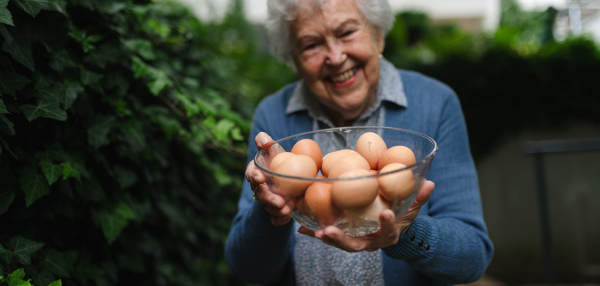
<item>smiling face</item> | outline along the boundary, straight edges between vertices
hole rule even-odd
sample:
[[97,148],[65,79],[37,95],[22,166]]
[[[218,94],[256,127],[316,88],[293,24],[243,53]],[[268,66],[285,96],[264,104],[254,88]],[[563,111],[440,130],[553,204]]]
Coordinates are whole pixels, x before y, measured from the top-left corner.
[[373,103],[376,89],[379,78],[379,55],[384,49],[383,38],[379,32],[374,29],[360,12],[353,0],[329,0],[322,4],[321,10],[313,10],[309,0],[302,4],[298,19],[291,24],[292,56],[299,75],[328,111],[331,119],[336,126],[349,125]]

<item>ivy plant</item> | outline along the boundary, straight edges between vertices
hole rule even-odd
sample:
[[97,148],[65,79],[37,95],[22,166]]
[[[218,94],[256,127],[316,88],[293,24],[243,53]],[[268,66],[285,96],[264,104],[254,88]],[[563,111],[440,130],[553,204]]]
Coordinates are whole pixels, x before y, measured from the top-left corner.
[[145,0],[53,0],[0,0],[0,230],[0,285],[130,285],[227,285],[242,284],[231,273],[223,257],[223,247],[235,208],[244,167],[250,111],[256,99],[248,100],[243,92],[261,92],[256,85],[244,80],[236,58],[221,49],[226,40],[221,25],[201,23],[184,7],[176,3]]

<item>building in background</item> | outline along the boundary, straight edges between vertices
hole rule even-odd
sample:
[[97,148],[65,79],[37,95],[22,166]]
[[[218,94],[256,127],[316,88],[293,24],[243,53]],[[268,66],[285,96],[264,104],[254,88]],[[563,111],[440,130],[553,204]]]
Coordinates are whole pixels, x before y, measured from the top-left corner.
[[[433,23],[454,23],[467,30],[476,30],[491,32],[498,27],[501,11],[500,4],[501,0],[390,0],[391,7],[397,12],[409,10],[423,12],[429,16]],[[546,10],[549,6],[558,10],[554,32],[555,38],[559,40],[563,39],[570,35],[588,34],[600,43],[600,0],[517,0],[524,10]],[[178,0],[188,5],[199,18],[210,21],[218,20],[222,18],[232,0]],[[247,19],[259,25],[266,17],[266,0],[244,0]]]
[[596,42],[600,42],[600,0],[563,0],[563,5],[557,7],[558,11],[554,30],[556,39],[560,40],[563,39],[570,35],[586,35],[594,38]]
[[[396,12],[411,10],[427,13],[433,22],[450,22],[455,23],[469,30],[477,29],[488,31],[492,31],[498,26],[500,11],[500,0],[393,0],[389,0],[392,7]],[[197,16],[202,19],[211,20],[218,20],[226,11],[231,0],[178,0],[189,5]],[[249,20],[256,23],[261,23],[266,17],[267,9],[266,0],[244,0],[246,15]]]

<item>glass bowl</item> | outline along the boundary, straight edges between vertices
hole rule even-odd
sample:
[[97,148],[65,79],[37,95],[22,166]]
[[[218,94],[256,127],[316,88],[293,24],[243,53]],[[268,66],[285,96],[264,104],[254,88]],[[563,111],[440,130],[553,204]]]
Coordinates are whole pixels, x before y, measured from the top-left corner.
[[[379,230],[379,215],[383,209],[391,209],[397,218],[404,214],[414,201],[426,177],[437,150],[437,144],[431,137],[410,130],[386,127],[341,127],[302,133],[277,140],[269,149],[259,150],[254,159],[255,165],[265,174],[270,191],[283,197],[292,211],[291,216],[295,221],[313,231],[331,225],[338,227],[347,234],[356,237],[368,235]],[[413,161],[391,168],[371,164],[369,172],[359,171],[334,174],[334,168],[329,161],[337,162],[337,168],[355,168],[353,161],[333,160],[335,152],[344,149],[357,151],[357,146],[363,150],[375,142],[366,144],[362,134],[377,134],[385,143],[385,150],[397,146],[406,146],[414,155]],[[299,141],[311,141],[302,139],[310,139],[318,144],[322,163],[315,163],[317,170],[316,175],[312,166],[310,175],[301,175],[302,171],[285,169],[284,163],[278,163],[279,167],[270,166],[278,154],[290,152]],[[379,151],[379,161],[384,161],[382,151]]]

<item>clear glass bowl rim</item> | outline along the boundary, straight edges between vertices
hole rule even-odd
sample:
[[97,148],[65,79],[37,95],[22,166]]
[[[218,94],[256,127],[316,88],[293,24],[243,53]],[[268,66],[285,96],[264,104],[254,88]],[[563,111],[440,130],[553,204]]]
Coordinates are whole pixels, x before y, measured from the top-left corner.
[[304,136],[317,133],[330,132],[343,132],[349,130],[385,129],[410,133],[424,138],[433,144],[433,148],[424,158],[417,162],[404,168],[381,174],[374,174],[365,176],[338,178],[329,178],[325,177],[321,178],[313,177],[299,177],[277,173],[258,163],[258,159],[266,150],[259,150],[255,156],[254,160],[254,164],[262,171],[273,176],[274,176],[298,180],[315,181],[333,181],[354,180],[382,176],[395,173],[414,168],[419,165],[425,164],[434,157],[438,149],[437,143],[434,139],[427,135],[416,131],[401,128],[374,126],[352,126],[350,127],[340,127],[323,129],[301,133],[282,138],[273,142],[273,145],[283,141],[298,137]]

